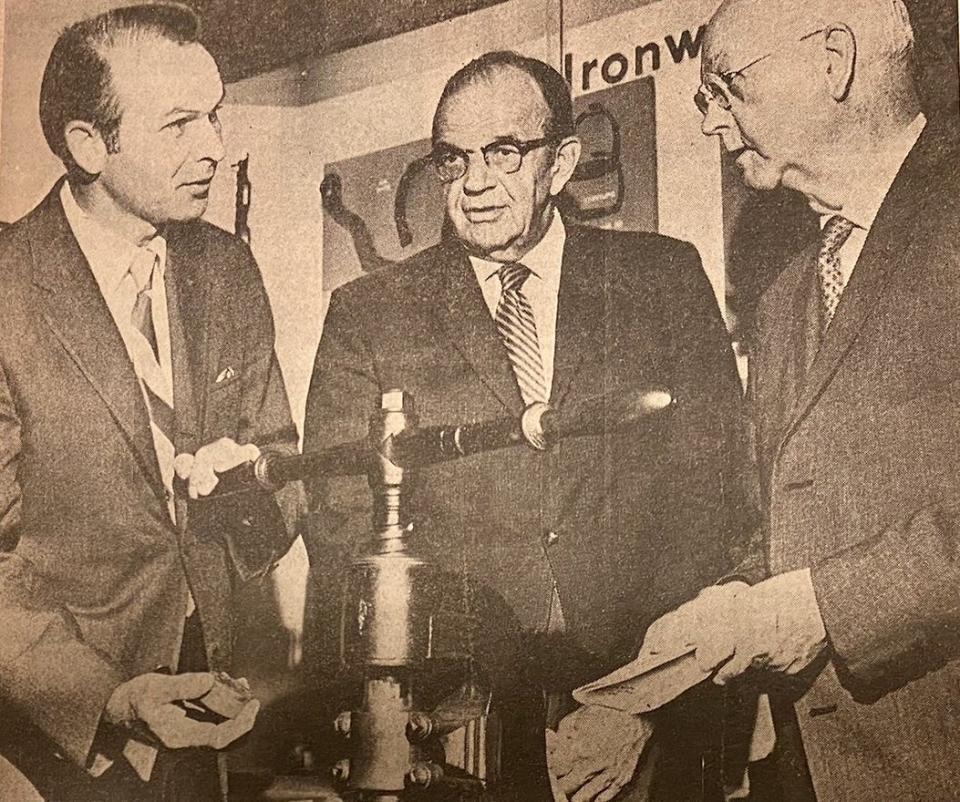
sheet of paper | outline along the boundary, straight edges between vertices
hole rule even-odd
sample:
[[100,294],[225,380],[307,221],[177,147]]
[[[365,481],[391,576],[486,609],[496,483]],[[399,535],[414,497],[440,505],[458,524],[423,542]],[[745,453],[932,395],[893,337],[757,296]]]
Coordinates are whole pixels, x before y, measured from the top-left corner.
[[668,703],[710,676],[697,665],[692,646],[686,645],[674,652],[655,654],[643,652],[632,662],[601,678],[578,688],[573,693],[574,698],[582,704],[601,705],[633,714],[648,713]]

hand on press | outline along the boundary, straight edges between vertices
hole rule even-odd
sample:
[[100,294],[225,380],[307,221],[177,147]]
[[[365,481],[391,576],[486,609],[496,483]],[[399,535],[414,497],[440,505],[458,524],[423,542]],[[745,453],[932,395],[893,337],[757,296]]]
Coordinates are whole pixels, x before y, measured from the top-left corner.
[[[653,732],[653,724],[647,719],[600,706],[588,705],[579,708],[561,721],[556,733],[547,730],[548,766],[558,782],[559,787],[571,802],[609,802],[634,778],[638,763]],[[653,763],[648,756],[643,765],[642,772],[648,776]]]
[[249,443],[241,446],[230,438],[222,438],[202,447],[194,454],[178,454],[175,459],[174,466],[177,476],[187,482],[188,492],[191,499],[209,495],[219,483],[218,475],[246,462],[255,461],[260,455],[260,450],[255,444]]
[[133,730],[143,727],[164,746],[171,749],[194,747],[209,747],[221,750],[245,734],[252,728],[259,709],[259,702],[253,698],[243,704],[236,715],[216,724],[189,718],[181,702],[200,699],[212,689],[216,680],[212,673],[189,673],[174,675],[147,672],[117,686],[104,708],[104,720],[110,724],[128,727]]

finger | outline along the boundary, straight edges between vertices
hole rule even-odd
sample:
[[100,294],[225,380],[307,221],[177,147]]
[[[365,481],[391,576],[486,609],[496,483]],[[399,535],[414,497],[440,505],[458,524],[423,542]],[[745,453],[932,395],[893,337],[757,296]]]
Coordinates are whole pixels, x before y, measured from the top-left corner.
[[750,668],[753,662],[752,656],[748,650],[742,653],[738,653],[718,670],[713,679],[714,683],[721,686],[725,685],[732,680],[740,676]]
[[732,634],[722,627],[718,630],[705,635],[703,642],[698,646],[695,652],[695,658],[701,670],[705,673],[709,673],[718,667],[726,663],[734,656],[735,648]]
[[216,730],[210,744],[215,749],[223,749],[249,732],[253,728],[260,706],[259,700],[253,699],[246,703],[238,715],[216,726]]
[[191,498],[195,500],[200,497],[209,495],[215,488],[219,481],[213,469],[208,463],[197,460],[191,473],[189,478],[188,491]]
[[603,767],[595,764],[593,760],[579,760],[570,772],[564,776],[558,778],[558,783],[561,789],[568,797],[572,797],[575,793],[591,779],[602,771]]
[[222,473],[246,462],[253,462],[260,456],[260,450],[256,445],[251,443],[241,446],[231,440],[224,440],[222,448],[217,450],[213,464],[215,472]]
[[189,476],[192,470],[195,459],[194,455],[186,453],[181,453],[176,456],[174,460],[174,468],[177,475],[180,479],[186,480]]
[[170,703],[156,707],[144,714],[143,721],[166,748],[175,749],[209,746],[216,726],[208,722],[199,722],[188,718],[184,710]]
[[608,789],[612,785],[613,781],[612,777],[606,772],[602,772],[581,787],[571,799],[570,802],[592,802],[602,792]]
[[152,681],[150,693],[156,703],[161,704],[175,701],[199,698],[209,691],[213,686],[215,679],[211,673],[203,672],[196,672],[173,675],[156,675]]
[[[619,793],[622,790],[623,786],[614,783],[605,790],[600,793],[596,798],[595,802],[611,802]],[[632,792],[629,796],[633,796]]]

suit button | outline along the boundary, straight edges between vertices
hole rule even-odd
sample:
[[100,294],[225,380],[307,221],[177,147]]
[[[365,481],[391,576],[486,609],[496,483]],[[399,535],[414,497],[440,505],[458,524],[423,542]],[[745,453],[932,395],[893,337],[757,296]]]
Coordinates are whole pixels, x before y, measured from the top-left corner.
[[548,548],[556,544],[560,540],[560,536],[557,532],[550,530],[543,535],[542,540],[544,546]]

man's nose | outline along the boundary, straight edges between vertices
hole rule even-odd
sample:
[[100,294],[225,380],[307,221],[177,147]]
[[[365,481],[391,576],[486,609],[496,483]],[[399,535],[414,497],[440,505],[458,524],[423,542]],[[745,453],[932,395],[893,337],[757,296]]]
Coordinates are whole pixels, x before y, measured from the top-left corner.
[[221,125],[218,119],[210,119],[202,128],[202,132],[197,143],[197,154],[199,162],[208,160],[218,164],[225,156],[225,150],[223,141]]
[[704,135],[710,136],[719,135],[726,129],[730,128],[730,112],[721,108],[717,102],[711,101],[706,104],[701,123],[701,129]]
[[483,154],[478,153],[468,155],[466,170],[463,179],[463,191],[469,194],[478,194],[496,185],[491,168],[487,164]]

